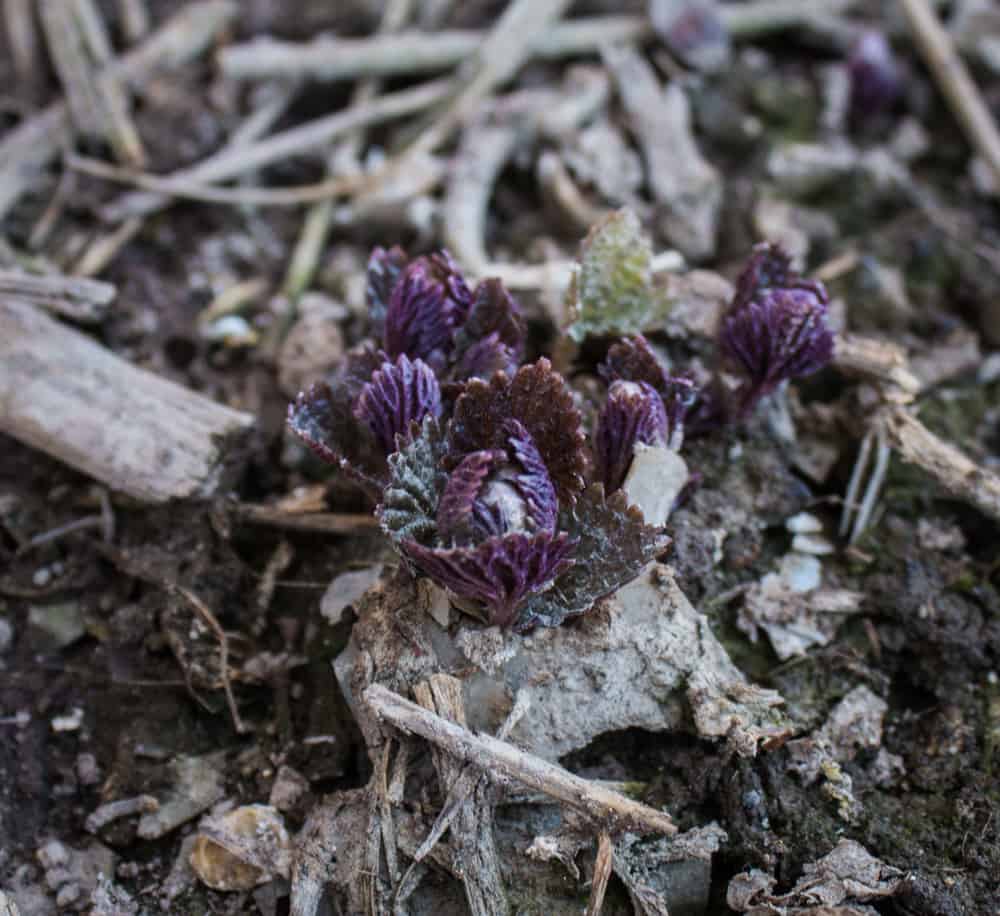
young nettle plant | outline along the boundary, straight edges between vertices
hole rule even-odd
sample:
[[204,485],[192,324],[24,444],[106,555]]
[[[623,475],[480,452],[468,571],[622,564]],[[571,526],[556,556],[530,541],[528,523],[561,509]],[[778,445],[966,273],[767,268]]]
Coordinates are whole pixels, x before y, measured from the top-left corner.
[[453,594],[462,608],[494,624],[527,629],[537,625],[552,626],[583,612],[630,580],[670,542],[663,530],[645,524],[641,511],[629,505],[621,491],[608,494],[602,481],[587,483],[588,457],[582,418],[566,383],[544,358],[509,375],[500,371],[488,382],[473,378],[458,398],[450,421],[445,426],[428,416],[419,434],[389,458],[390,480],[377,511],[383,527],[403,556]]
[[428,417],[442,417],[462,385],[471,378],[489,379],[496,371],[513,372],[523,359],[525,327],[520,307],[497,279],[487,279],[471,290],[449,254],[443,251],[409,261],[400,247],[375,249],[368,264],[366,292],[372,337],[350,350],[329,383],[320,383],[300,395],[289,411],[289,425],[321,458],[338,466],[378,500],[388,479],[387,459],[411,433],[411,426]]
[[[686,415],[704,395],[687,376],[670,374],[642,335],[624,338],[611,346],[599,371],[609,387],[590,442],[570,387],[545,358],[523,366],[525,327],[520,308],[497,279],[484,280],[472,291],[446,251],[409,261],[400,249],[378,249],[369,261],[367,293],[374,338],[351,350],[329,384],[315,385],[290,407],[289,426],[323,458],[338,465],[374,495],[379,522],[408,566],[444,586],[459,606],[489,623],[519,629],[560,624],[626,584],[670,542],[661,526],[649,524],[631,497],[662,489],[659,474],[680,464],[682,486],[688,471],[676,454],[683,444]],[[710,384],[712,407],[722,419],[739,420],[785,380],[815,371],[831,358],[833,339],[826,325],[827,296],[821,285],[800,279],[777,246],[759,245],[740,278],[719,332],[719,352],[727,369],[738,379],[736,387]],[[618,236],[637,232],[633,219],[598,226],[584,245],[586,308],[576,313],[606,331],[599,300],[625,285],[646,316],[653,298],[647,270],[632,270],[634,255]],[[662,521],[670,511],[660,505],[649,518]],[[653,452],[660,458],[637,469],[641,458]]]

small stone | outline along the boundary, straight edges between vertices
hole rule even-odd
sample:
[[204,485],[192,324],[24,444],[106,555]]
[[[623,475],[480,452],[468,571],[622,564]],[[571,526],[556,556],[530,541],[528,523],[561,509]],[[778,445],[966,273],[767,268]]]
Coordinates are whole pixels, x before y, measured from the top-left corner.
[[36,851],[36,856],[39,862],[46,870],[66,865],[69,861],[69,852],[66,846],[57,840],[51,840],[47,842]]
[[637,442],[632,463],[622,489],[629,502],[640,509],[647,524],[654,527],[661,527],[665,525],[681,492],[689,479],[688,468],[683,458],[673,450],[660,446],[648,446]]
[[292,809],[305,792],[309,791],[309,782],[303,775],[293,768],[287,765],[283,765],[279,768],[269,796],[269,801],[272,806],[280,811],[287,811]]
[[201,757],[178,757],[170,763],[174,781],[158,811],[143,814],[138,826],[138,835],[143,839],[155,839],[170,832],[183,823],[199,815],[222,797],[225,791],[221,768],[225,754],[212,754]]
[[0,654],[5,653],[10,647],[13,641],[14,633],[12,625],[6,618],[0,617]]
[[47,643],[54,649],[60,649],[72,644],[84,636],[86,631],[82,614],[79,605],[75,602],[65,602],[47,605],[36,605],[29,608],[28,619],[29,625],[41,631],[47,638]]
[[68,908],[77,902],[81,896],[81,890],[78,884],[74,883],[70,883],[63,886],[59,891],[56,897],[57,906],[61,908]]
[[342,573],[333,579],[321,599],[320,612],[330,625],[334,626],[341,622],[345,610],[356,603],[369,588],[379,581],[383,570],[382,564],[364,569]]
[[832,543],[822,536],[810,534],[797,534],[793,537],[792,544],[792,549],[801,553],[816,555],[826,555],[833,554],[836,549]]
[[801,512],[786,519],[785,527],[788,531],[794,534],[815,534],[823,531],[823,525],[820,519],[811,513]]
[[32,584],[38,588],[43,588],[51,581],[52,575],[51,570],[47,567],[41,567],[34,572],[32,576]]
[[79,707],[74,707],[65,715],[54,717],[51,721],[51,725],[52,731],[57,733],[78,731],[83,721],[83,710]]
[[791,592],[801,594],[807,593],[819,587],[822,579],[822,567],[820,561],[814,556],[794,553],[790,553],[782,558],[779,574],[783,583]]

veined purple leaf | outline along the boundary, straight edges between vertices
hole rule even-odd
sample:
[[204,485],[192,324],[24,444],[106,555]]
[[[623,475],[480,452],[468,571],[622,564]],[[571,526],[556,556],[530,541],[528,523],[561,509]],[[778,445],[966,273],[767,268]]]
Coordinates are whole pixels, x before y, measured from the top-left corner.
[[809,289],[771,289],[724,318],[720,333],[720,345],[725,358],[744,381],[738,413],[743,416],[761,399],[786,380],[811,374],[826,365],[833,356],[834,338],[826,323],[826,304]]
[[465,456],[448,477],[437,511],[438,537],[445,542],[465,543],[472,538],[474,522],[474,506],[489,476],[497,466],[506,462],[506,455],[501,451],[478,451]]
[[636,443],[641,442],[648,445],[665,445],[668,437],[667,417],[662,399],[653,387],[645,382],[615,381],[610,387],[606,401],[599,416],[594,437],[597,475],[608,493],[618,490],[624,481],[632,461]]
[[514,478],[516,487],[527,507],[527,515],[534,529],[551,531],[555,529],[558,513],[558,501],[555,489],[547,468],[531,435],[520,421],[512,419],[505,422],[504,429],[508,442],[508,455],[519,467]]
[[791,267],[791,258],[779,244],[763,241],[755,246],[747,263],[736,280],[734,297],[727,311],[731,313],[737,311],[765,290],[793,285],[797,278]]
[[405,268],[394,287],[385,317],[384,348],[391,357],[402,355],[422,359],[434,368],[443,367],[452,349],[454,331],[465,322],[472,304],[472,294],[454,261],[445,251],[414,260]]
[[372,376],[371,381],[363,387],[354,406],[354,416],[369,428],[386,455],[397,451],[397,436],[408,436],[411,423],[420,423],[426,415],[440,416],[442,408],[440,387],[432,369],[419,358],[411,362],[404,353],[393,362],[385,362]]
[[447,449],[447,441],[438,419],[428,415],[423,421],[418,434],[388,458],[388,480],[376,511],[381,527],[397,547],[403,539],[431,543],[438,531],[436,517],[442,493],[448,478],[441,468],[442,459]]
[[584,486],[583,477],[587,465],[582,417],[563,378],[551,368],[549,361],[543,358],[531,365],[521,367],[512,378],[500,372],[488,382],[472,378],[456,402],[451,427],[450,466],[456,465],[464,455],[474,451],[508,448],[508,435],[505,426],[507,420],[514,419],[520,422],[531,436],[553,483],[560,502],[571,502]]
[[484,606],[487,610],[489,624],[507,627],[512,623],[525,600],[547,588],[560,572],[572,563],[573,544],[565,533],[543,531],[532,535],[521,532],[490,538],[473,547],[428,548],[415,541],[402,541],[401,550],[416,566],[457,597]]
[[476,377],[488,380],[497,370],[513,374],[523,357],[526,328],[520,306],[498,278],[487,278],[480,282],[475,291],[468,317],[455,334],[454,377],[460,379]]
[[373,249],[368,262],[366,274],[366,298],[373,335],[380,339],[383,335],[385,318],[394,289],[407,263],[407,255],[399,245],[387,250],[379,245]]

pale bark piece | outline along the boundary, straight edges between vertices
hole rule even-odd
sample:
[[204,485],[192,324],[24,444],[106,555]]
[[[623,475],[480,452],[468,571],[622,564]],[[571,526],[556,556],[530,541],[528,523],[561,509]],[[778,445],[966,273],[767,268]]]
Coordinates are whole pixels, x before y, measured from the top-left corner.
[[33,275],[0,269],[0,296],[10,296],[30,302],[77,321],[88,323],[100,322],[106,315],[117,293],[116,288],[108,283],[72,276],[56,275]]
[[662,208],[661,227],[666,238],[685,256],[698,261],[714,255],[724,185],[723,177],[700,153],[693,133],[690,105],[684,91],[674,82],[662,89],[652,68],[637,50],[626,48],[607,48],[603,56],[615,79],[620,97],[645,158],[648,183],[654,199]]
[[158,376],[127,363],[86,336],[63,325],[27,303],[11,299],[0,299],[0,430],[140,501],[159,503],[175,499],[207,499],[223,488],[237,472],[254,421],[250,415],[225,407]]

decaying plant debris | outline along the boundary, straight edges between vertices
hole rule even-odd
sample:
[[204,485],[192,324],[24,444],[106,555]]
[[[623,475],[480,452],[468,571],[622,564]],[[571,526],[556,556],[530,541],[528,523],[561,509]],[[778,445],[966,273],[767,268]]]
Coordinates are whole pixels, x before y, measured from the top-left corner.
[[428,2],[0,1],[0,419],[0,914],[284,913],[296,914],[885,914],[994,913],[1000,869],[1000,399],[999,25],[986,2],[755,0]]

